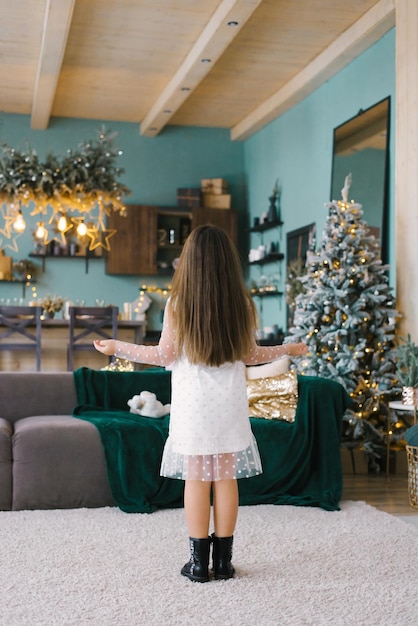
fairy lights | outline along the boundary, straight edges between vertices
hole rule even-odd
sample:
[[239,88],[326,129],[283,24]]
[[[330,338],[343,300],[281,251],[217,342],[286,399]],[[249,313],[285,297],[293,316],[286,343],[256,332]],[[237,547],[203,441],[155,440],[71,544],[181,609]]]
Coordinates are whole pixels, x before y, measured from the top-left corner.
[[[116,160],[123,152],[112,147],[115,135],[101,129],[97,139],[80,144],[78,150],[68,149],[66,154],[62,159],[50,153],[44,162],[40,160],[35,150],[29,149],[24,152],[3,144],[0,150],[0,245],[17,250],[16,238],[26,230],[26,221],[23,213],[28,209],[30,216],[43,215],[43,235],[39,234],[39,222],[35,234],[35,239],[47,243],[53,236],[45,225],[46,223],[59,234],[65,246],[67,234],[73,234],[77,231],[73,220],[81,217],[85,224],[82,231],[84,237],[90,233],[90,251],[99,246],[109,249],[108,240],[114,232],[110,233],[105,227],[105,216],[116,210],[122,215],[126,214],[126,208],[123,202],[123,196],[130,193],[129,189],[118,180],[123,170],[116,165]],[[1,218],[5,221],[2,227]]]

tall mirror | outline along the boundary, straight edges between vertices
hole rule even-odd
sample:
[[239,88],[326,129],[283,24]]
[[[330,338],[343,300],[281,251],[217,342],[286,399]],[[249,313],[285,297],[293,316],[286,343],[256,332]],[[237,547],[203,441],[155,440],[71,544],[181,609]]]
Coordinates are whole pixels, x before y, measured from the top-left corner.
[[351,172],[352,180],[349,199],[362,205],[364,219],[367,223],[372,233],[379,239],[381,246],[381,256],[383,263],[388,263],[388,188],[389,154],[390,96],[365,110],[360,110],[357,115],[334,129],[332,177],[331,184],[331,200],[341,200],[341,190],[346,176]]

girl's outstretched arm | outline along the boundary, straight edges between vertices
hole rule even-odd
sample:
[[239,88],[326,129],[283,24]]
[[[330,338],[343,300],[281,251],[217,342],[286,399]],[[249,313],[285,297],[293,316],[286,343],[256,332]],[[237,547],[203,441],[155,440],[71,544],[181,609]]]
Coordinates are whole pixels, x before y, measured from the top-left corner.
[[302,356],[307,353],[308,348],[306,344],[302,343],[288,343],[280,345],[264,347],[257,345],[254,341],[254,346],[244,358],[243,360],[246,365],[256,365],[273,361],[284,356]]
[[164,367],[169,365],[176,359],[174,336],[174,327],[169,303],[167,303],[164,314],[164,322],[159,344],[155,346],[140,345],[116,340],[112,339],[108,340],[98,340],[94,341],[94,347],[99,351],[108,356],[114,356],[131,361]]

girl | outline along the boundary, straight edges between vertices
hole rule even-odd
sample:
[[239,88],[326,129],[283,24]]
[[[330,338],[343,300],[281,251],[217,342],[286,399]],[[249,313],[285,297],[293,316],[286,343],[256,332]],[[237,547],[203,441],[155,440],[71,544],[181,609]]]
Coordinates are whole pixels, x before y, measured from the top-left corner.
[[[255,306],[244,281],[238,252],[228,235],[218,227],[206,225],[194,229],[186,241],[173,278],[171,296],[166,305],[161,336],[158,346],[137,345],[114,340],[98,340],[94,342],[96,349],[104,354],[153,365],[164,366],[172,370],[172,391],[169,435],[163,452],[161,476],[185,480],[184,507],[189,536],[190,558],[180,573],[193,581],[208,582],[210,542],[213,542],[213,570],[215,579],[230,579],[235,571],[231,563],[233,535],[238,513],[238,478],[248,478],[262,473],[258,448],[250,426],[246,385],[245,366],[268,362],[284,355],[299,356],[308,351],[305,344],[288,343],[284,345],[261,348],[255,342],[255,332],[258,324]],[[212,489],[214,533],[208,537]]]

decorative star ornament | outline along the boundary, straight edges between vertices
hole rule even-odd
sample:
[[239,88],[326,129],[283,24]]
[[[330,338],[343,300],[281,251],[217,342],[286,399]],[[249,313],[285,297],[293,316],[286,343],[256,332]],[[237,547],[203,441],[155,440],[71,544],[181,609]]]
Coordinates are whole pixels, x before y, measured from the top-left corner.
[[16,240],[23,234],[21,233],[16,233],[13,238],[9,238],[10,240],[10,242],[5,244],[3,247],[5,248],[9,248],[10,250],[14,252],[18,252],[19,250]]
[[13,224],[16,218],[16,214],[14,209],[12,209],[8,206],[5,213],[3,206],[0,211],[0,212],[4,220],[4,228],[0,229],[0,234],[4,235],[8,239],[10,239],[13,233]]
[[43,245],[47,245],[51,243],[52,241],[56,241],[58,244],[62,244],[60,239],[59,234],[56,234],[50,233],[48,229],[46,229],[46,234],[44,238],[41,242]]
[[4,216],[4,228],[0,229],[0,234],[1,234],[8,239],[10,239],[12,232],[12,225],[15,218],[11,216]]
[[112,236],[116,234],[117,230],[115,229],[98,229],[96,225],[88,229],[87,235],[91,240],[89,246],[89,250],[92,251],[100,247],[107,251],[110,251],[110,245],[109,240]]
[[106,229],[105,220],[104,222],[105,214],[105,213],[102,207],[100,207],[99,213],[97,217],[97,226],[98,230],[105,231]]

